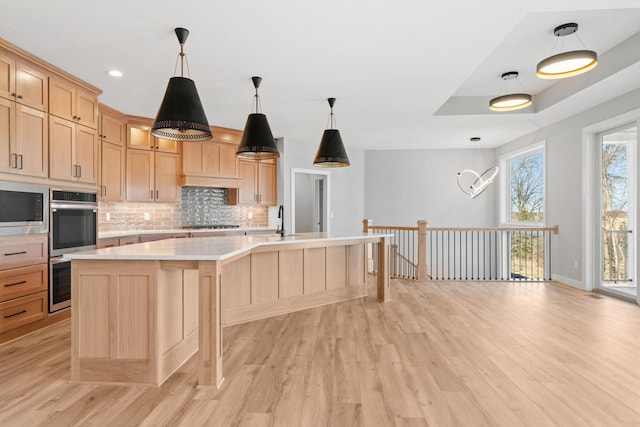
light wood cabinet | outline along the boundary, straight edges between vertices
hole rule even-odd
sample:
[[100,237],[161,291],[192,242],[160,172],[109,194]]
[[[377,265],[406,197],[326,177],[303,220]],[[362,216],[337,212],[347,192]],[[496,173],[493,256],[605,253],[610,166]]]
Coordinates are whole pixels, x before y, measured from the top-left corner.
[[103,141],[101,145],[101,150],[100,181],[101,187],[100,196],[102,201],[123,201],[125,190],[125,148],[108,142]]
[[48,266],[47,235],[30,235],[3,238],[0,244],[0,334],[27,324],[44,319],[47,315]]
[[48,101],[48,76],[43,72],[5,54],[0,53],[0,97],[16,101],[20,104],[34,108],[41,111],[47,111]]
[[236,145],[211,141],[203,142],[189,142],[183,144],[183,170],[185,175],[208,177],[238,178],[238,167],[235,154],[237,147]]
[[97,243],[97,247],[98,249],[121,246],[120,245],[119,240],[121,240],[117,237],[113,237],[109,238],[102,238],[98,239]]
[[179,153],[181,148],[178,141],[171,140],[167,140],[155,137],[150,134],[150,130],[153,123],[152,119],[134,116],[127,116],[127,123],[126,127],[127,133],[127,147],[130,148],[157,151],[172,153]]
[[277,203],[276,186],[276,163],[272,160],[262,161],[238,160],[239,169],[239,173],[242,180],[238,192],[238,204],[272,206]]
[[69,82],[57,79],[51,78],[49,82],[49,114],[86,126],[95,130],[98,128],[98,99],[97,95],[84,90]]
[[50,117],[49,144],[50,151],[49,178],[93,184],[97,184],[98,164],[98,154],[99,148],[96,130],[75,123],[71,121],[52,116]]
[[10,100],[0,98],[0,171],[29,176],[44,177],[48,176],[48,134],[47,113],[22,105]]
[[126,168],[126,200],[142,202],[167,202],[174,203],[181,201],[181,189],[179,184],[180,168],[180,155],[176,153],[131,149],[127,149]]
[[99,137],[104,142],[108,142],[115,145],[124,146],[126,139],[126,119],[125,115],[100,103],[99,108]]

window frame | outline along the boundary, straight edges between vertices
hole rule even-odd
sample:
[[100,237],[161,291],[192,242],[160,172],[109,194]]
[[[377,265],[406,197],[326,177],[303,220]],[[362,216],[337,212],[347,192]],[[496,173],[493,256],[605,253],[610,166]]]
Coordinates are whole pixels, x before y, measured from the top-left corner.
[[[500,168],[503,172],[500,179],[500,195],[499,200],[500,223],[505,226],[545,227],[547,223],[548,212],[547,211],[547,169],[546,140],[542,140],[523,148],[521,148],[499,156],[499,160]],[[511,220],[511,162],[518,159],[538,153],[542,153],[543,195],[543,220],[539,222]]]

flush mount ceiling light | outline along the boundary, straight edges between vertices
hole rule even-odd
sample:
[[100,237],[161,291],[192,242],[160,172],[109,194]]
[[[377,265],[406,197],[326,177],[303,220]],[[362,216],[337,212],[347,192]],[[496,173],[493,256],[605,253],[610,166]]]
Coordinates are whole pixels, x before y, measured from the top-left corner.
[[[512,111],[527,107],[532,104],[532,96],[525,93],[514,93],[512,94],[508,94],[491,99],[489,103],[489,108],[493,111]],[[502,73],[501,77],[505,82],[505,93],[507,89],[509,80],[518,79],[519,73],[515,71]]]
[[[483,172],[479,173],[471,169],[466,169],[457,173],[457,182],[459,189],[472,199],[474,199],[483,193],[495,179],[498,173],[499,169],[496,165],[487,169]],[[471,137],[470,141],[479,143],[482,139],[479,137]]]
[[186,58],[184,51],[184,44],[189,34],[189,30],[182,28],[175,28],[176,35],[180,44],[180,77],[175,76],[170,78],[164,97],[151,130],[151,134],[160,138],[181,141],[204,141],[212,138],[212,134],[195,85],[193,80],[184,77],[184,66]]
[[336,98],[328,98],[328,102],[330,107],[329,128],[325,129],[319,146],[314,161],[314,166],[325,168],[334,168],[351,166],[339,132],[335,127],[335,120],[333,110]]
[[[593,51],[585,49],[565,52],[551,56],[538,63],[536,75],[541,78],[548,79],[557,79],[575,76],[586,72],[597,66],[597,53]],[[584,45],[577,35],[578,23],[568,23],[559,26],[554,29],[554,35],[558,37],[563,37],[574,33],[582,45]]]
[[251,113],[247,119],[240,144],[236,152],[236,156],[243,159],[256,160],[274,159],[279,157],[279,153],[276,145],[266,117],[262,112],[258,89],[262,81],[262,77],[252,77],[252,81],[255,89],[254,101],[255,109],[255,113]]

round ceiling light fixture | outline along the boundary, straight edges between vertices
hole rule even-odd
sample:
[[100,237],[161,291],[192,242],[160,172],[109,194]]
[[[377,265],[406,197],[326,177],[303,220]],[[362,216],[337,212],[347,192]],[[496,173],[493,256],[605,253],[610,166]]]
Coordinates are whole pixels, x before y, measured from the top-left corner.
[[[492,111],[512,111],[527,107],[532,104],[532,97],[530,94],[522,93],[514,93],[497,97],[490,100],[489,107]],[[518,79],[519,73],[515,71],[502,73],[501,78],[507,82],[513,79]]]
[[[558,79],[575,76],[586,72],[594,68],[597,64],[597,52],[585,49],[579,50],[569,51],[553,55],[541,61],[537,65],[536,75],[541,78],[546,79]],[[562,37],[576,33],[578,29],[578,23],[568,23],[556,27],[553,32],[555,36]]]

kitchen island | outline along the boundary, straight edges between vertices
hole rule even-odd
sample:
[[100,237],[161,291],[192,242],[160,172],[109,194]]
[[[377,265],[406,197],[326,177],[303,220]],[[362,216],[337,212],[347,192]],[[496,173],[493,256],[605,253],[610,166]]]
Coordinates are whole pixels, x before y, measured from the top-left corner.
[[222,327],[230,325],[365,296],[368,258],[367,244],[376,244],[378,253],[377,298],[382,302],[389,298],[389,235],[360,233],[346,234],[306,233],[289,236],[239,236],[174,239],[67,254],[72,261],[72,347],[71,380],[75,382],[160,385],[199,349],[199,387],[219,387],[223,380]]

